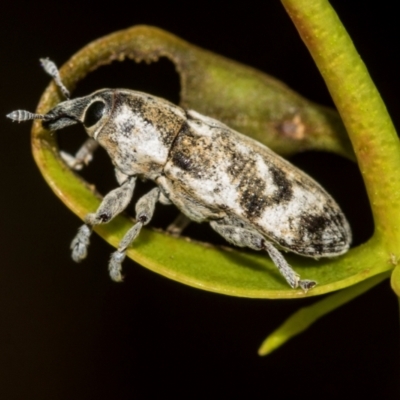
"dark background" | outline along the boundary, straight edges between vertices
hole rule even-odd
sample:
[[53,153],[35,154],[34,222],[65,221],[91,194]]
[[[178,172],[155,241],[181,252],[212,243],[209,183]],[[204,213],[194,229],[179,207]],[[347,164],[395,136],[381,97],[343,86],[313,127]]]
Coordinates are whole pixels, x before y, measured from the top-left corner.
[[[309,330],[266,358],[257,357],[256,350],[264,337],[298,308],[314,301],[271,301],[234,298],[205,292],[165,279],[129,261],[125,262],[126,282],[118,285],[110,281],[106,267],[111,247],[97,237],[93,237],[89,258],[80,265],[73,264],[69,254],[69,244],[81,222],[51,193],[38,171],[30,153],[29,124],[13,124],[3,117],[1,133],[2,141],[0,163],[1,182],[0,345],[0,397],[5,399],[129,399],[214,397],[231,398],[288,398],[292,396],[335,398],[348,394],[360,397],[394,399],[399,397],[399,334],[397,301],[387,282],[321,320]],[[331,106],[330,97],[319,74],[279,1],[220,5],[215,1],[191,2],[111,1],[107,3],[38,1],[26,2],[17,0],[3,3],[0,19],[2,34],[1,115],[20,108],[33,111],[49,79],[39,67],[38,58],[48,56],[60,65],[85,44],[107,33],[141,23],[159,26],[191,42],[274,75],[311,100]],[[393,3],[338,0],[331,2],[349,31],[385,101],[396,125],[400,123],[397,111],[400,86],[398,53],[400,38],[397,10]],[[361,179],[355,165],[332,155],[307,153],[294,157],[293,161],[318,179],[340,203],[354,229],[356,245],[366,240],[372,233],[372,221]],[[179,98],[179,81],[172,65],[165,61],[153,66],[137,66],[129,62],[104,68],[79,86],[77,94],[86,94],[101,87],[128,87],[157,94],[176,102]],[[98,160],[88,171],[87,176],[102,191],[112,187],[112,170],[100,154]],[[207,227],[192,226],[187,234],[209,237]],[[63,138],[66,147],[76,148],[83,138],[79,132],[75,139]],[[165,225],[159,211],[155,224]]]

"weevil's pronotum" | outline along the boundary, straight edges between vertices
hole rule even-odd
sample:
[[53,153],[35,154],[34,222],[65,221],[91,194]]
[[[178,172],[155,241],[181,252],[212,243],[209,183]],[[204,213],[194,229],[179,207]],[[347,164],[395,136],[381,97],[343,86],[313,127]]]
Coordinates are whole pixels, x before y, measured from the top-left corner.
[[[62,153],[64,160],[75,169],[79,169],[91,159],[94,150],[99,143],[108,153],[114,166],[119,187],[108,193],[95,213],[88,214],[71,245],[73,260],[78,261],[86,258],[92,226],[108,222],[127,207],[132,197],[137,178],[153,180],[157,186],[136,202],[136,222],[122,239],[117,250],[112,254],[109,264],[110,277],[116,281],[122,280],[121,265],[128,247],[138,235],[142,227],[151,221],[157,201],[163,204],[175,204],[188,219],[198,222],[208,222],[212,228],[229,242],[237,246],[266,251],[283,276],[292,288],[300,287],[306,291],[316,285],[315,281],[303,279],[292,269],[277,248],[313,258],[339,256],[347,251],[351,241],[351,232],[348,222],[337,204],[327,192],[310,177],[260,143],[233,130],[219,121],[202,115],[192,110],[185,110],[167,101],[148,94],[125,89],[101,89],[87,96],[62,102],[45,114],[35,114],[20,110],[11,113],[7,116],[15,121],[42,119],[44,127],[54,131],[78,123],[82,124],[90,138],[74,156]],[[57,67],[46,58],[41,63],[68,99],[69,93],[60,80]],[[178,232],[185,224],[185,219],[180,218],[180,222],[174,226]]]

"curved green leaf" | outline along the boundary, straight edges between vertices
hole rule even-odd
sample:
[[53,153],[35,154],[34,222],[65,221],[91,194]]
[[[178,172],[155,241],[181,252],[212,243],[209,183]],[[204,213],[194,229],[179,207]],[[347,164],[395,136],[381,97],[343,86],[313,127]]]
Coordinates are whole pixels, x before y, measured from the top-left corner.
[[391,276],[391,286],[393,290],[399,298],[399,302],[400,300],[400,274],[399,261],[397,257],[393,255],[392,254],[391,260],[390,260],[393,265],[395,268]]
[[[268,142],[270,137],[263,133],[268,124],[277,125],[270,122],[287,112],[289,104],[296,104],[295,110],[302,113],[290,117],[294,124],[303,123],[309,118],[308,126],[314,126],[317,137],[309,139],[309,147],[316,143],[319,148],[328,148],[343,154],[351,155],[342,133],[337,134],[322,121],[336,118],[333,113],[311,105],[283,85],[255,70],[200,49],[156,28],[142,26],[115,33],[91,43],[70,59],[60,70],[65,85],[71,89],[88,73],[101,65],[129,57],[137,60],[153,61],[162,56],[170,58],[176,65],[182,81],[182,104],[223,120],[241,131]],[[163,233],[145,229],[128,252],[128,256],[149,269],[180,282],[206,290],[237,296],[265,298],[292,298],[316,295],[343,288],[390,269],[391,265],[385,262],[386,253],[380,242],[381,237],[377,236],[367,244],[352,250],[341,258],[319,261],[292,256],[286,258],[304,278],[315,279],[319,285],[307,293],[289,288],[265,254],[239,252],[193,242],[188,239],[171,237]],[[99,204],[99,197],[90,186],[65,166],[59,156],[54,136],[42,128],[40,123],[35,122],[33,127],[32,142],[35,159],[45,178],[53,190],[72,211],[82,218],[89,212],[93,212]],[[115,247],[133,221],[121,215],[112,223],[96,227],[96,231]],[[258,124],[258,129],[251,131],[253,117],[248,105],[261,98],[265,99],[265,108],[259,112],[272,115],[272,120]],[[42,96],[37,112],[44,113],[60,101],[56,87],[52,83]],[[292,143],[292,152],[307,148],[307,140],[302,137],[282,137],[281,133],[270,144],[276,139],[275,149],[290,147],[288,143]],[[300,131],[313,134],[305,127]],[[322,140],[322,131],[326,135],[327,141]],[[219,102],[224,96],[227,103]]]

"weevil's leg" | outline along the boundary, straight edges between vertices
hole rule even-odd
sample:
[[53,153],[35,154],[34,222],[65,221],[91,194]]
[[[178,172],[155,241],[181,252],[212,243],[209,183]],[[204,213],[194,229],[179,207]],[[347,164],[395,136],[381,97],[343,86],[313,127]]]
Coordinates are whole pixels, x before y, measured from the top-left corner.
[[79,228],[78,232],[71,244],[72,256],[74,261],[79,262],[85,258],[87,254],[87,250],[89,243],[89,239],[92,231],[92,227],[96,225],[108,222],[127,207],[132,197],[136,181],[136,177],[130,177],[125,183],[105,196],[101,204],[95,213],[88,214],[85,218],[85,224]]
[[306,292],[317,284],[315,281],[307,280],[302,280],[299,275],[295,272],[282,255],[274,246],[261,235],[258,232],[244,228],[232,225],[226,225],[221,221],[211,221],[210,224],[212,228],[229,242],[240,247],[248,247],[255,250],[266,250],[281,274],[292,288],[301,287]]
[[181,213],[180,213],[172,223],[167,227],[166,231],[170,234],[176,236],[180,236],[182,232],[191,222],[191,221],[185,214]]
[[115,175],[116,179],[120,186],[124,184],[126,180],[130,178],[130,176],[125,174],[119,170],[120,169],[115,168]]
[[60,155],[66,164],[72,169],[76,170],[80,170],[85,166],[86,166],[91,162],[93,158],[93,154],[98,147],[99,147],[99,143],[93,139],[89,138],[82,145],[74,156],[64,151],[60,151]]
[[136,213],[136,223],[125,235],[119,244],[118,250],[114,252],[111,256],[109,264],[109,271],[111,279],[117,282],[122,281],[123,277],[121,272],[122,268],[122,263],[126,256],[126,251],[130,244],[135,240],[143,226],[148,224],[153,216],[156,204],[159,199],[160,193],[160,189],[156,187],[139,199],[135,207]]
[[287,262],[280,252],[268,241],[264,241],[263,245],[268,254],[283,276],[292,288],[300,287],[306,292],[316,286],[316,282],[311,280],[304,279],[300,279],[300,277],[292,268]]

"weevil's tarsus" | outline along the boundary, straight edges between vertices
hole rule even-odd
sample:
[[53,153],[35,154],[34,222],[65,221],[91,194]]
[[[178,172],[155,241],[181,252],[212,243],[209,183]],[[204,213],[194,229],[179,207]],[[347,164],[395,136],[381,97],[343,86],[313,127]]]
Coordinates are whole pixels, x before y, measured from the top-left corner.
[[60,76],[59,71],[55,63],[48,58],[41,58],[40,61],[41,64],[46,73],[51,76],[54,80],[54,81],[57,86],[61,91],[67,100],[68,99],[70,98],[70,93],[63,83]]
[[138,200],[135,207],[136,213],[136,224],[125,234],[118,247],[118,250],[111,255],[109,266],[109,271],[111,279],[117,282],[121,282],[123,279],[122,272],[122,263],[126,256],[126,251],[130,244],[136,239],[140,232],[142,227],[148,224],[152,218],[154,214],[156,204],[160,196],[160,189],[156,187]]
[[91,162],[93,158],[93,154],[98,147],[99,147],[99,143],[90,137],[89,139],[85,141],[74,156],[64,151],[60,151],[60,155],[66,164],[72,169],[77,171],[81,170],[85,166],[86,166]]
[[[117,250],[113,254],[112,252],[108,266],[108,268],[110,277],[114,282],[118,282],[119,283],[123,281],[122,268],[122,263],[126,257],[126,253],[125,252],[121,252]],[[141,229],[139,229],[138,234],[140,230]]]
[[87,257],[87,250],[90,243],[91,228],[87,225],[82,225],[78,230],[78,232],[71,243],[72,257],[73,260],[78,263]]
[[142,227],[144,223],[138,222],[131,228],[130,228],[119,245],[118,250],[111,254],[109,263],[108,268],[111,279],[116,282],[123,282],[122,267],[122,263],[126,257],[126,251],[128,246],[136,239],[140,232]]
[[308,291],[309,290],[313,288],[317,285],[317,282],[312,280],[308,280],[307,279],[303,280],[300,280],[299,283],[300,288],[303,289],[303,290],[306,294]]

